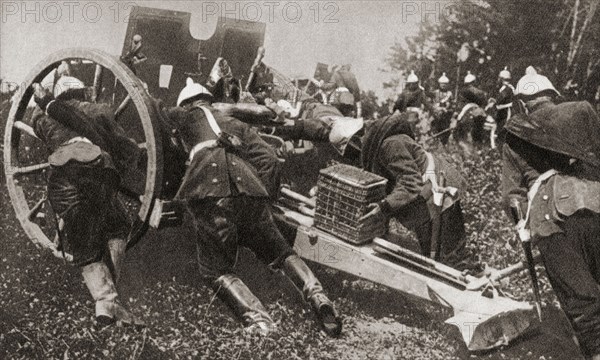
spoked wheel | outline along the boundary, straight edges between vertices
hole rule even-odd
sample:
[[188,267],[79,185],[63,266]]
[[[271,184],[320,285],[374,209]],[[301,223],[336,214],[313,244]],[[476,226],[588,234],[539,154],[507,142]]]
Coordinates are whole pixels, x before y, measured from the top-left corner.
[[59,51],[49,56],[37,65],[28,75],[11,108],[6,126],[4,141],[4,169],[10,198],[17,217],[28,237],[36,244],[52,251],[56,256],[63,257],[63,252],[57,251],[57,230],[61,225],[55,216],[47,200],[45,173],[49,167],[46,150],[43,143],[35,135],[31,126],[32,115],[36,110],[29,105],[33,94],[32,84],[41,82],[63,62],[77,64],[81,69],[80,80],[84,81],[86,87],[93,90],[92,100],[105,103],[118,115],[116,119],[126,132],[127,136],[138,143],[139,148],[145,149],[146,155],[142,157],[142,164],[124,176],[122,183],[127,190],[120,195],[125,199],[134,224],[138,227],[146,222],[152,210],[153,200],[159,196],[162,180],[162,150],[157,113],[157,109],[142,83],[131,70],[116,57],[95,49],[73,48]]

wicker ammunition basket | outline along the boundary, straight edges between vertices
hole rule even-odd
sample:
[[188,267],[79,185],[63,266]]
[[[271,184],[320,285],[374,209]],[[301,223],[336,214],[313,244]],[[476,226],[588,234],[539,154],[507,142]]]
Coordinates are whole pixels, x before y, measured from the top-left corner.
[[320,229],[353,244],[363,244],[371,241],[376,237],[384,234],[387,225],[382,217],[372,218],[362,222],[358,221],[367,211],[367,204],[382,200],[386,194],[386,179],[375,174],[344,164],[338,164],[321,170],[318,182],[318,189],[315,212],[315,226]]

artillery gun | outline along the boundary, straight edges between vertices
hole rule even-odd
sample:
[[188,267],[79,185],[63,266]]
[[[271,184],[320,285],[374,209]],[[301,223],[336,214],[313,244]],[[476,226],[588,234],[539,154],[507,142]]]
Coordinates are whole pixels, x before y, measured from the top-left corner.
[[[46,203],[43,174],[49,166],[41,153],[35,153],[36,140],[27,118],[27,108],[33,94],[32,84],[41,81],[63,61],[79,64],[87,70],[88,77],[82,76],[85,83],[96,92],[95,101],[108,101],[117,111],[128,97],[125,110],[118,113],[117,120],[121,122],[129,135],[147,154],[145,163],[127,176],[122,194],[131,205],[131,213],[135,221],[132,233],[140,237],[153,219],[155,224],[170,215],[160,212],[162,203],[155,201],[162,198],[170,161],[164,159],[169,156],[164,150],[165,140],[161,131],[160,112],[152,97],[162,98],[168,105],[177,95],[160,84],[161,65],[172,65],[171,90],[184,86],[178,82],[190,75],[185,72],[203,70],[199,55],[206,57],[224,55],[223,49],[235,49],[235,44],[229,44],[208,56],[200,49],[176,54],[177,59],[168,54],[170,47],[159,42],[150,46],[153,37],[161,32],[154,29],[163,25],[193,44],[195,40],[185,35],[184,26],[189,26],[189,14],[168,11],[164,20],[159,16],[164,10],[144,10],[133,8],[138,15],[133,18],[126,37],[124,55],[134,34],[141,33],[147,45],[148,66],[137,75],[117,57],[94,49],[66,49],[50,55],[31,70],[10,111],[4,138],[4,170],[12,205],[24,231],[33,242],[62,258],[65,254],[58,250],[55,235],[58,227],[43,221],[54,216]],[[425,259],[380,238],[366,244],[351,244],[314,226],[315,204],[304,196],[283,188],[281,197],[289,199],[279,203],[277,216],[281,222],[292,227],[294,248],[304,258],[451,309],[454,315],[445,322],[458,327],[468,348],[473,351],[492,349],[505,344],[526,332],[535,321],[532,305],[494,294],[488,297],[480,290],[487,282],[477,282],[432,260]],[[247,60],[231,61],[232,67],[241,72],[251,69],[253,57],[245,55]],[[263,40],[254,42],[255,55]],[[166,56],[155,58],[155,51]],[[221,43],[228,35],[219,35]],[[261,29],[259,25],[248,28]],[[140,77],[148,84],[146,88]]]

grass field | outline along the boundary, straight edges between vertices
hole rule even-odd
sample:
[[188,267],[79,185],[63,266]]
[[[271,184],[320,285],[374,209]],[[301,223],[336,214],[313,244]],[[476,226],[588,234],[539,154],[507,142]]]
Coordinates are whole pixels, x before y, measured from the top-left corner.
[[[48,251],[35,247],[25,235],[14,215],[2,174],[0,200],[0,358],[5,359],[185,359],[189,358],[220,359],[576,359],[578,354],[558,312],[547,310],[546,319],[539,330],[505,348],[482,354],[470,354],[460,340],[458,330],[442,322],[451,315],[441,307],[416,301],[404,295],[315,264],[310,264],[322,281],[343,315],[344,331],[340,339],[330,339],[320,331],[311,314],[294,289],[281,275],[271,273],[249,254],[244,254],[237,271],[264,303],[277,323],[278,331],[267,339],[245,335],[226,307],[213,297],[212,292],[201,284],[195,264],[195,246],[190,225],[158,231],[150,231],[142,242],[128,253],[120,290],[125,303],[149,325],[143,332],[128,328],[95,329],[93,325],[93,303],[76,268],[52,256]],[[520,250],[508,221],[499,206],[500,157],[498,152],[486,149],[467,159],[455,154],[457,162],[470,184],[463,204],[471,246],[489,266],[500,268],[519,260]],[[529,278],[523,273],[513,277],[504,290],[516,299],[531,299]],[[538,267],[542,282],[544,303],[552,305],[555,301],[542,268]],[[6,101],[0,109],[2,134],[8,110]]]

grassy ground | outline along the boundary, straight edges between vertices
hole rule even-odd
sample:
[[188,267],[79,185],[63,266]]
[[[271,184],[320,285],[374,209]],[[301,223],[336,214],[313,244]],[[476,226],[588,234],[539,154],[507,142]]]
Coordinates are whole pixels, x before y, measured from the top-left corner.
[[[195,247],[190,226],[149,232],[145,240],[128,253],[120,290],[125,303],[149,324],[143,332],[128,328],[96,329],[93,325],[93,303],[76,268],[35,247],[24,234],[15,217],[4,184],[0,192],[0,359],[80,359],[85,358],[150,359],[470,359],[574,359],[578,356],[560,315],[556,311],[546,310],[546,320],[539,330],[505,348],[482,354],[470,354],[461,341],[457,329],[442,322],[451,315],[441,307],[419,301],[348,275],[310,263],[344,316],[344,333],[340,339],[331,339],[320,332],[309,310],[304,306],[295,290],[281,275],[271,273],[249,254],[244,254],[237,271],[264,303],[279,326],[277,333],[267,338],[250,337],[244,333],[229,311],[200,283],[194,257]],[[471,245],[490,266],[503,267],[518,260],[520,251],[507,220],[499,207],[499,188],[500,160],[497,152],[486,150],[468,159],[456,159],[470,183],[464,205]],[[505,290],[516,299],[531,299],[529,278],[524,273],[513,277]],[[542,270],[539,266],[545,303],[552,304],[554,299]],[[3,120],[8,112],[2,108]]]

